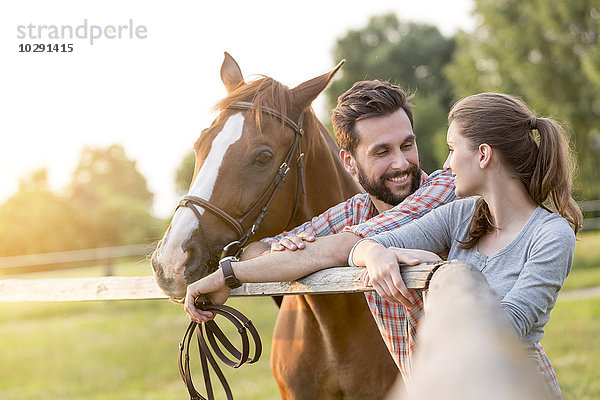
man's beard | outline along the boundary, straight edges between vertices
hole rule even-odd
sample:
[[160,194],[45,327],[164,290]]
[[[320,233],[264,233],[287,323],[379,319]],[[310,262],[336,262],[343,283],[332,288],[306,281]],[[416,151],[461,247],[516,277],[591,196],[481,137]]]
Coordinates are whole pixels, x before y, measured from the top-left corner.
[[[357,175],[359,183],[365,190],[369,194],[381,201],[392,206],[395,206],[402,202],[406,197],[413,193],[419,188],[421,179],[421,171],[419,167],[412,165],[404,171],[386,173],[379,178],[379,180],[370,180],[366,175],[357,162]],[[410,181],[410,190],[406,193],[395,194],[387,187],[385,183],[387,179],[398,177],[405,174],[408,174]]]

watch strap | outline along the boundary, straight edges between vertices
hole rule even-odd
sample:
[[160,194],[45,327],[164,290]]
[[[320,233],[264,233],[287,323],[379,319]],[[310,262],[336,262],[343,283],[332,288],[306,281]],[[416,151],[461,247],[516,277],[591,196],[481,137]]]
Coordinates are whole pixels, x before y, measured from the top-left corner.
[[227,257],[220,260],[219,264],[221,268],[223,273],[226,286],[231,289],[239,288],[242,284],[236,277],[233,271],[232,264],[231,266],[232,261],[238,261],[233,257]]

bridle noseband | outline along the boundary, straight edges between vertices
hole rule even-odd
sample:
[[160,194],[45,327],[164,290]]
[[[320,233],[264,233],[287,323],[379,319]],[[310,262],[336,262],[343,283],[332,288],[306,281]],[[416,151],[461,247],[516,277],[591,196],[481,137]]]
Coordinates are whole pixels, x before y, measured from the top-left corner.
[[[268,212],[269,207],[275,195],[284,182],[290,170],[290,164],[294,154],[298,153],[297,162],[297,182],[295,204],[291,215],[285,230],[287,230],[295,217],[299,204],[300,192],[305,193],[303,166],[302,160],[304,155],[301,150],[301,139],[304,133],[303,126],[304,111],[296,122],[276,110],[262,105],[258,110],[263,114],[277,119],[294,131],[294,140],[277,172],[267,188],[254,204],[241,218],[237,219],[222,209],[206,200],[196,196],[190,195],[183,196],[180,200],[177,207],[186,207],[192,210],[198,221],[198,231],[205,236],[202,226],[202,219],[197,207],[201,207],[223,220],[235,232],[238,239],[228,244],[223,248],[220,258],[233,255],[237,257],[250,238],[258,229]],[[227,106],[226,109],[248,111],[256,108],[252,103],[239,101]],[[264,203],[257,217],[249,228],[244,230],[243,225],[244,221],[259,208]],[[210,245],[208,245],[209,257],[209,263],[214,262],[215,258]]]

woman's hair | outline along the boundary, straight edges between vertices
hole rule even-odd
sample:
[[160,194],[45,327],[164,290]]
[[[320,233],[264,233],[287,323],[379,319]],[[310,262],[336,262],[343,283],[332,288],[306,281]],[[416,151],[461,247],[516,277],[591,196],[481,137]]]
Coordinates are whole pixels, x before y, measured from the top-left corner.
[[[475,149],[484,143],[492,147],[502,160],[504,165],[524,184],[533,201],[540,206],[545,205],[565,218],[576,232],[582,227],[582,213],[571,195],[572,183],[572,176],[574,165],[564,130],[556,121],[548,118],[537,118],[524,102],[509,95],[494,93],[482,93],[464,98],[453,106],[448,116],[448,121],[457,123],[461,129],[461,134],[466,137]],[[493,229],[490,212],[487,204],[481,197],[476,203],[474,214],[469,229],[469,239],[461,245],[465,248],[473,248],[481,237]]]

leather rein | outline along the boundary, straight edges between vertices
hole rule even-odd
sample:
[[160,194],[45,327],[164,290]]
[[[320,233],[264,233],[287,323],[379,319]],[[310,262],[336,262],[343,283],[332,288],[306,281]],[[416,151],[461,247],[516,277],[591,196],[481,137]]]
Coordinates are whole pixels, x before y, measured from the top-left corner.
[[[236,234],[238,238],[225,246],[222,251],[220,258],[233,255],[238,256],[253,234],[257,231],[268,212],[269,207],[277,192],[284,182],[289,172],[293,156],[297,151],[298,155],[296,162],[297,170],[297,182],[295,202],[291,216],[284,230],[288,229],[297,212],[300,199],[300,193],[305,194],[303,159],[304,155],[301,149],[301,139],[304,133],[303,126],[304,112],[297,122],[269,107],[263,106],[259,110],[264,114],[279,120],[294,131],[294,140],[276,174],[267,188],[254,204],[241,218],[237,219],[219,207],[202,198],[191,195],[186,195],[181,198],[177,207],[186,207],[191,209],[198,220],[198,230],[206,238],[202,226],[202,219],[197,207],[201,207],[223,220]],[[252,103],[240,101],[229,105],[227,109],[246,111],[256,108]],[[244,230],[243,225],[245,220],[259,208],[264,203],[257,217],[249,228]],[[211,247],[207,245],[210,255],[209,260],[215,260]]]
[[[188,390],[191,400],[207,400],[196,389],[193,385],[189,363],[190,359],[189,353],[191,341],[194,331],[197,331],[197,339],[204,384],[208,400],[214,400],[209,368],[210,365],[221,384],[228,400],[232,400],[233,396],[230,386],[210,350],[209,345],[214,353],[225,365],[236,368],[246,363],[255,363],[260,358],[262,351],[262,344],[258,333],[251,321],[238,311],[228,306],[222,305],[215,305],[199,297],[195,303],[196,307],[213,312],[214,314],[223,316],[238,330],[242,344],[241,349],[237,349],[226,337],[222,330],[212,320],[202,324],[191,321],[179,345],[178,358],[179,373]],[[248,330],[254,343],[254,356],[249,359],[250,345]],[[230,359],[221,349],[221,347],[229,353],[234,359]],[[220,347],[217,340],[221,343]]]

